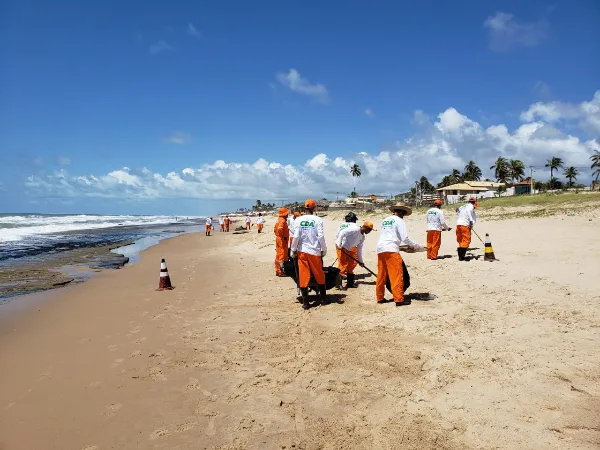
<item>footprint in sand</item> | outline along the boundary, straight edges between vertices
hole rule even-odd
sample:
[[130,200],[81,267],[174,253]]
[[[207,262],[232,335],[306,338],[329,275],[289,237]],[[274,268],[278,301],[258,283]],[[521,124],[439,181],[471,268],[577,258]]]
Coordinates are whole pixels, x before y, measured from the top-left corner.
[[134,357],[139,356],[143,353],[142,352],[138,350],[133,352],[128,355],[130,357]]
[[196,426],[197,422],[187,422],[179,425],[175,428],[175,432],[179,433],[188,431],[192,429]]
[[164,428],[160,429],[158,429],[153,432],[150,436],[149,438],[150,440],[154,440],[164,436],[166,436],[170,434],[170,432],[168,429]]
[[118,347],[117,346],[116,344],[112,344],[107,347],[110,352],[112,352],[116,351]]
[[131,334],[135,334],[139,332],[140,332],[142,327],[141,326],[137,326],[135,327],[129,331]]
[[213,414],[208,416],[208,424],[206,429],[205,432],[207,435],[212,436],[216,434],[216,428],[215,424],[216,414]]
[[144,337],[142,337],[138,339],[134,342],[137,344],[140,344],[146,340],[148,338]]
[[89,388],[96,389],[101,389],[102,387],[102,386],[101,382],[97,381],[95,381],[90,383],[86,386]]
[[17,404],[14,402],[10,402],[10,404],[9,402],[5,408],[7,410],[11,408]]
[[154,381],[167,381],[168,379],[164,374],[159,368],[151,368],[150,371],[150,378]]

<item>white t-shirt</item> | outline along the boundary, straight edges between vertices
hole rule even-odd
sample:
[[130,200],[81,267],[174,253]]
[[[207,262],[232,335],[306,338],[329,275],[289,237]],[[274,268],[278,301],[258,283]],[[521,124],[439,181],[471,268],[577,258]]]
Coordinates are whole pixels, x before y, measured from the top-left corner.
[[219,224],[222,225],[224,225],[225,221],[225,220],[224,218],[220,218],[219,220]]
[[320,256],[322,252],[327,250],[324,235],[324,228],[322,219],[314,215],[303,215],[295,219],[293,227],[294,229],[292,251],[296,251],[313,255]]
[[365,236],[361,232],[360,227],[354,223],[347,223],[348,226],[340,231],[339,230],[338,236],[336,239],[336,246],[346,250],[350,252],[354,247],[357,247],[358,253],[358,260],[361,264],[363,261],[362,253],[363,245],[365,240]]
[[469,226],[472,221],[473,225],[476,221],[476,216],[473,204],[469,203],[461,206],[458,211],[457,221],[457,225]]
[[263,224],[265,223],[265,219],[261,216],[256,219],[256,224]]
[[208,225],[212,226],[212,222],[211,218],[207,218],[206,221],[206,225]]
[[251,219],[249,216],[245,218],[245,222],[247,223],[251,223]]
[[445,219],[443,211],[440,208],[434,207],[427,211],[426,218],[427,216],[427,231],[442,231],[448,228],[445,222]]
[[353,224],[352,222],[345,222],[340,225],[336,233],[336,241],[341,231],[348,228],[348,225]]
[[423,246],[410,240],[407,233],[404,221],[397,216],[393,215],[384,219],[381,226],[380,237],[377,246],[377,254],[387,252],[399,252],[399,247],[404,243],[418,250],[423,250]]

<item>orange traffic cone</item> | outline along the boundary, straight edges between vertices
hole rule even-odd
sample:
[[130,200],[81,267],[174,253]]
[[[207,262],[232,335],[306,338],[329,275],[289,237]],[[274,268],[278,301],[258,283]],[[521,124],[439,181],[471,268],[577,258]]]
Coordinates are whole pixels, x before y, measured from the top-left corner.
[[157,291],[170,290],[174,289],[175,288],[171,285],[170,276],[169,276],[166,264],[165,259],[161,259],[161,264],[159,284]]
[[493,261],[497,260],[494,253],[489,235],[490,234],[486,233],[485,240],[485,246],[484,261]]

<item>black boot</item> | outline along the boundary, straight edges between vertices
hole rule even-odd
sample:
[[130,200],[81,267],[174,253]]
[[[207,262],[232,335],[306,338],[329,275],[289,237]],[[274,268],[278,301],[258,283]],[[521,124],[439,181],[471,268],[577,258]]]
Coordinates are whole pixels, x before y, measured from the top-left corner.
[[321,303],[325,304],[327,301],[326,285],[319,285],[319,292]]
[[466,249],[458,248],[457,247],[458,258],[459,256],[459,261],[464,261],[464,255],[463,250],[465,250]]
[[347,281],[346,288],[356,288],[356,286],[354,282],[355,280],[355,274],[349,274],[351,273],[347,274]]
[[302,305],[303,309],[307,309],[310,307],[308,299],[308,288],[301,288],[301,294],[303,306]]

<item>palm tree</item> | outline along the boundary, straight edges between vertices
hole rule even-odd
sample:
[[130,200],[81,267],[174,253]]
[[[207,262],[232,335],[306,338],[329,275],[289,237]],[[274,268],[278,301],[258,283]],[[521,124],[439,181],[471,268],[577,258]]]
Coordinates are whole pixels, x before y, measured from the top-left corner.
[[597,168],[596,169],[592,175],[594,176],[595,174],[595,181],[597,182],[600,177],[600,151],[598,150],[594,150],[595,153],[590,157],[590,158],[592,162],[591,169]]
[[523,162],[519,160],[513,160],[511,159],[508,163],[510,175],[513,185],[515,180],[522,181],[525,173],[525,170]]
[[569,180],[568,184],[568,188],[573,186],[573,180],[576,180],[579,173],[577,168],[573,167],[569,167],[564,170],[564,176]]
[[462,178],[468,181],[480,181],[482,174],[481,169],[476,165],[474,161],[470,160],[465,167]]
[[[357,179],[358,178],[361,176],[361,170],[358,164],[354,163],[350,169],[350,172],[353,177]],[[354,184],[354,188],[353,192],[355,193],[356,192],[355,183]]]
[[546,168],[550,168],[551,177],[550,178],[550,189],[552,189],[554,182],[553,171],[560,169],[558,168],[563,168],[563,162],[561,158],[553,157],[549,160],[547,160],[547,164],[545,166]]
[[455,183],[459,183],[464,180],[463,179],[462,175],[459,170],[455,169],[453,169],[452,173],[450,176],[453,181],[453,185]]
[[507,179],[509,178],[510,170],[508,161],[503,157],[499,156],[496,161],[495,164],[490,167],[490,170],[495,169],[495,176],[498,182],[506,183]]

